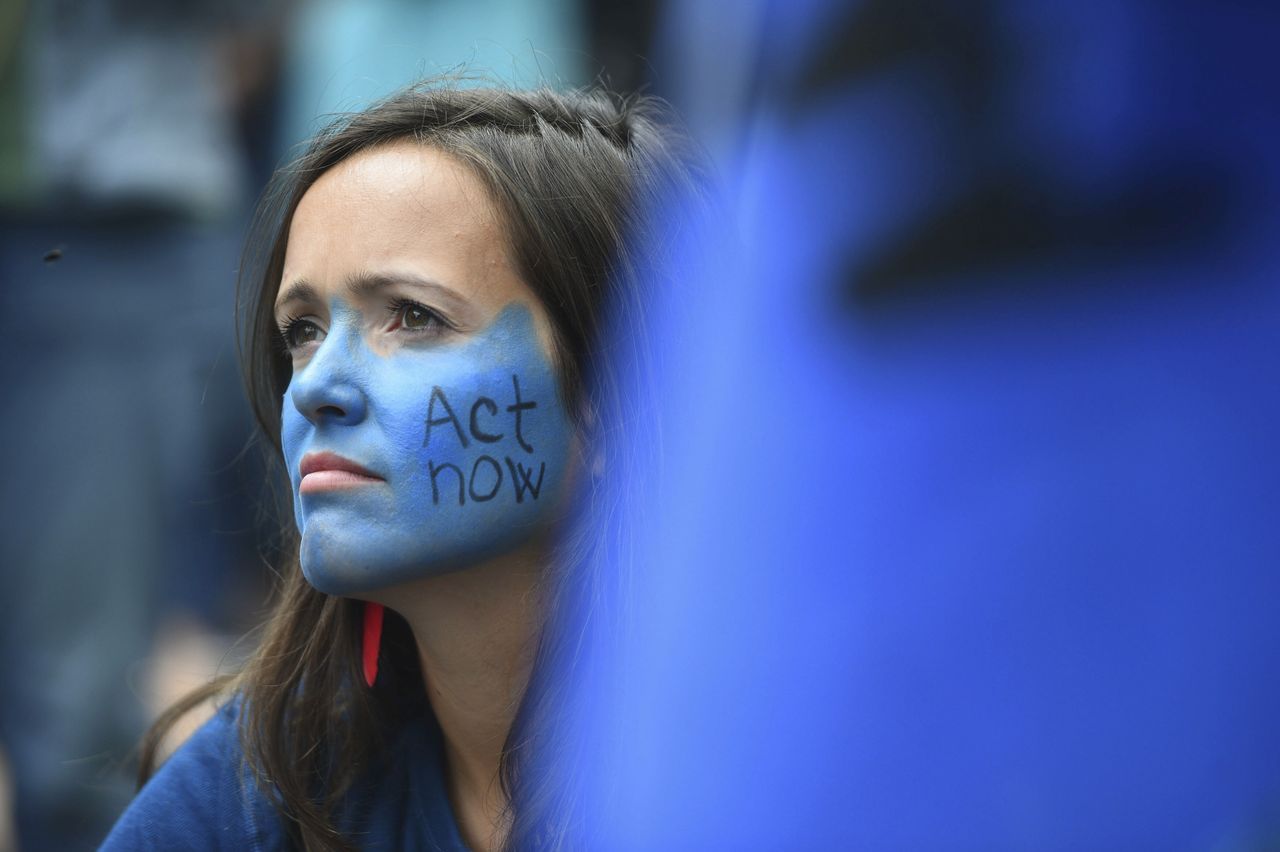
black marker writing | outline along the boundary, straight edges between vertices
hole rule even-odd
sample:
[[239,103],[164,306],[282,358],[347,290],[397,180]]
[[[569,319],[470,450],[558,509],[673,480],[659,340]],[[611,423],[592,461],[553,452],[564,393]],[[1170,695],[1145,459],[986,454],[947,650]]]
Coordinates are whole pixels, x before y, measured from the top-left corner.
[[492,399],[481,396],[472,406],[470,414],[470,430],[476,440],[486,443],[493,443],[499,441],[504,435],[500,433],[495,435],[483,432],[477,424],[477,414],[480,407],[487,409],[490,416],[497,415],[498,407]]
[[[468,488],[471,499],[476,502],[485,502],[492,499],[498,492],[502,484],[503,478],[502,468],[497,460],[487,455],[481,455],[476,461],[473,467]],[[492,488],[488,493],[482,496],[476,492],[476,475],[480,470],[481,464],[486,462],[491,466],[496,475]]]
[[535,408],[538,404],[532,401],[523,402],[520,397],[520,390],[517,376],[513,373],[512,378],[516,403],[507,407],[506,411],[515,413],[515,424],[517,441],[527,453],[533,453],[533,447],[525,441],[521,429],[521,416],[524,411]]
[[[471,463],[469,476],[458,463],[427,461],[433,504],[439,506],[441,498],[441,474],[450,472],[457,483],[458,506],[466,505],[468,494],[473,503],[488,502],[498,496],[507,477],[499,460],[491,455],[481,455]],[[469,410],[469,430],[465,430],[442,388],[436,385],[432,390],[425,422],[424,447],[430,446],[432,427],[451,424],[463,449],[470,447],[470,438],[485,444],[497,443],[505,437],[506,432],[490,432],[481,425],[482,416],[494,419],[500,411],[498,403],[486,396],[476,397]],[[503,456],[516,504],[523,503],[527,496],[532,500],[539,499],[546,469],[546,462],[539,462],[536,468]],[[505,411],[514,414],[514,429],[517,442],[525,453],[533,453],[534,449],[523,434],[523,414],[538,407],[538,402],[521,398],[518,375],[511,374],[515,402],[505,407]],[[443,413],[437,415],[437,403]]]
[[530,493],[535,501],[539,496],[545,469],[545,462],[540,462],[536,484],[531,481],[532,468],[526,470],[521,463],[513,461],[509,456],[504,458],[511,473],[512,481],[516,496],[517,503],[522,503],[526,491]]
[[[449,423],[453,425],[463,448],[467,447],[469,442],[443,391],[439,386],[434,386],[429,403],[423,447],[428,446],[430,441],[432,427]],[[435,406],[438,398],[447,413],[446,417],[438,418],[434,417]],[[474,425],[474,408],[471,421]]]
[[446,469],[451,469],[457,478],[458,484],[458,505],[464,505],[464,483],[462,470],[455,465],[447,462],[437,466],[432,460],[428,462],[433,494],[433,504],[438,505],[440,500],[437,478],[438,474]]

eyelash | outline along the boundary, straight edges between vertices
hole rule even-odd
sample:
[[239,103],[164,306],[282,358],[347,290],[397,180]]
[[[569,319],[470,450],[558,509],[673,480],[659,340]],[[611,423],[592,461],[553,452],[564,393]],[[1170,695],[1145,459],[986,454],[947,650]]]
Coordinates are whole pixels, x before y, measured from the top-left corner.
[[[403,298],[396,298],[388,306],[388,311],[393,318],[400,317],[400,329],[412,335],[421,336],[433,336],[448,331],[456,330],[456,327],[437,311],[411,299]],[[404,325],[403,315],[407,309],[416,309],[426,314],[428,325],[420,328],[410,328]]]
[[296,342],[295,334],[305,325],[318,327],[315,323],[304,318],[288,315],[279,324],[279,341],[286,353],[292,352],[299,348],[302,344]]
[[[387,307],[388,313],[394,318],[400,318],[399,330],[416,337],[436,336],[446,331],[457,330],[453,324],[438,312],[414,300],[405,298],[396,298]],[[306,318],[288,315],[281,320],[278,328],[280,341],[286,352],[294,352],[306,343],[297,342],[297,333],[306,326],[312,326],[320,330],[316,323]],[[405,325],[403,315],[407,309],[415,309],[424,313],[428,323],[425,327],[412,328]]]

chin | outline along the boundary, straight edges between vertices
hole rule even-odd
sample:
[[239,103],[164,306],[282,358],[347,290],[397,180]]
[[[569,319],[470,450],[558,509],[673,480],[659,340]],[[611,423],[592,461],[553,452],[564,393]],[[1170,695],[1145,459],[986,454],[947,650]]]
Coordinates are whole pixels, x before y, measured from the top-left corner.
[[347,597],[360,597],[383,589],[462,570],[515,549],[522,542],[507,536],[494,536],[483,542],[434,542],[430,549],[424,549],[420,530],[403,542],[394,532],[384,530],[376,533],[366,530],[355,536],[349,527],[339,526],[335,529],[312,519],[301,537],[300,562],[304,577],[311,586],[324,594]]
[[432,570],[429,566],[395,557],[397,551],[385,548],[385,536],[368,529],[354,531],[347,525],[331,525],[314,518],[303,531],[299,556],[303,575],[309,584],[319,591],[330,595],[352,597],[402,582],[406,578]]

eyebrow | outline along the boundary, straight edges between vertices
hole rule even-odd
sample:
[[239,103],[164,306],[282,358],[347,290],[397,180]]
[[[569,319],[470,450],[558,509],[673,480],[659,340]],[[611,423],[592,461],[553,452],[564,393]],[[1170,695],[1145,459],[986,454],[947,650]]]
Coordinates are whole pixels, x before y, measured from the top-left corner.
[[[468,301],[451,288],[433,279],[409,272],[382,272],[378,273],[361,273],[350,277],[344,282],[343,289],[356,298],[367,297],[386,287],[402,285],[431,290],[455,311],[465,311]],[[316,302],[321,301],[317,288],[304,279],[299,279],[286,287],[276,302],[274,308],[276,312],[286,305],[297,302]]]
[[297,302],[319,301],[316,288],[304,280],[299,280],[288,286],[276,300],[274,307],[275,312],[279,312],[281,308],[290,303]]

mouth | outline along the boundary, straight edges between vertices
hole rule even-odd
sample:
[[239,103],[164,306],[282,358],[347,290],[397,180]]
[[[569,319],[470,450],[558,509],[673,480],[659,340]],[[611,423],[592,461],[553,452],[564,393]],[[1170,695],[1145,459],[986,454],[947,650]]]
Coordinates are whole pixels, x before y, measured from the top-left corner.
[[355,462],[331,452],[307,453],[301,460],[299,470],[301,478],[298,488],[298,493],[303,494],[352,488],[385,482],[383,478]]

